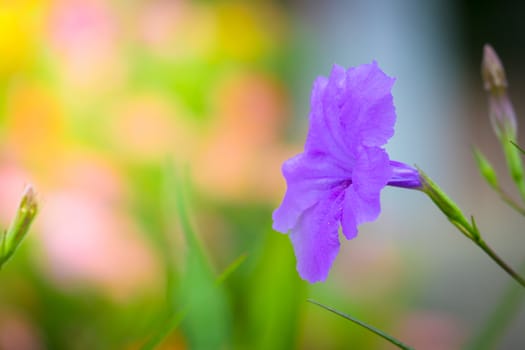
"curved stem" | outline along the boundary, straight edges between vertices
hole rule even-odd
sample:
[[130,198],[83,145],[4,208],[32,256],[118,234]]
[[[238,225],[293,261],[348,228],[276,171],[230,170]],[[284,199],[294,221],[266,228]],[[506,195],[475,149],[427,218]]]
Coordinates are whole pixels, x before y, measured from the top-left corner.
[[309,302],[327,310],[352,322],[366,329],[388,341],[401,349],[406,350],[414,350],[413,348],[403,343],[397,339],[374,327],[347,314],[341,312],[335,309],[328,306],[322,304],[312,299],[308,299],[308,303]]
[[520,275],[503,260],[497,255],[491,247],[487,245],[487,243],[481,239],[475,242],[485,253],[491,257],[494,262],[495,262],[513,278],[517,282],[525,288],[525,279]]
[[499,266],[518,283],[525,288],[525,279],[519,274],[502,259],[482,238],[473,218],[472,219],[472,224],[468,223],[466,219],[457,221],[452,219],[449,217],[450,222],[464,235],[472,241],[479,247]]
[[521,214],[525,216],[525,210],[522,206],[517,203],[504,191],[499,186],[496,190],[500,196],[500,198],[512,208]]

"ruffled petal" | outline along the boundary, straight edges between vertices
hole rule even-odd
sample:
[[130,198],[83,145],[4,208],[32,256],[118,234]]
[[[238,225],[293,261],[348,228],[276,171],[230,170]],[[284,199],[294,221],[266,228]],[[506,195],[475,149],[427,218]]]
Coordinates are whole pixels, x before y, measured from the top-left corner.
[[351,168],[358,154],[358,148],[362,146],[371,147],[384,145],[393,134],[396,116],[391,90],[395,80],[386,75],[375,62],[346,70],[342,66],[334,65],[329,78],[321,77],[316,79],[312,90],[309,131],[304,151],[326,153]]
[[315,205],[318,201],[325,197],[331,191],[352,176],[352,173],[341,167],[328,156],[321,154],[312,154],[302,153],[290,159],[284,163],[282,168],[283,174],[287,182],[287,189],[282,204],[273,212],[273,226],[274,230],[284,233],[286,233],[293,228],[304,211]]
[[346,136],[346,140],[348,141],[347,148],[354,152],[358,146],[363,145],[369,147],[384,145],[394,135],[394,127],[396,118],[395,109],[391,92],[395,79],[388,76],[379,68],[376,62],[347,70],[344,104],[341,108],[342,131]]
[[344,197],[344,191],[340,187],[318,202],[312,207],[305,211],[298,221],[297,225],[292,230],[290,235],[297,261],[297,269],[301,277],[311,283],[317,282],[325,280],[334,261],[338,253],[340,244],[339,240],[338,231],[342,208],[342,204]]
[[323,77],[318,77],[314,83],[312,91],[310,112],[309,119],[309,129],[305,145],[305,151],[312,153],[321,153],[329,155],[351,169],[353,163],[345,139],[345,135],[341,128],[340,111],[342,105],[344,104],[346,71],[343,67],[334,64],[329,78]]
[[363,223],[373,221],[378,217],[381,210],[380,203],[380,192],[386,185],[392,174],[392,170],[387,153],[382,148],[363,148],[353,173],[352,183],[346,190],[343,208],[342,221],[343,233],[347,239],[353,239],[357,234],[357,227]]

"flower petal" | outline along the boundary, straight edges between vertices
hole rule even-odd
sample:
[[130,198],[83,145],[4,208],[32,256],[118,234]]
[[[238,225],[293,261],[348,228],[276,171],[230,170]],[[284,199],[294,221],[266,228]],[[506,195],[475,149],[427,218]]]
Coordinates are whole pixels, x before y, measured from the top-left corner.
[[384,73],[378,66],[376,62],[347,70],[345,103],[341,108],[341,115],[343,128],[342,132],[346,135],[346,139],[348,142],[348,148],[355,151],[357,145],[372,146],[383,146],[394,133],[394,126],[396,117],[391,90],[395,80]]
[[297,270],[302,278],[312,283],[325,280],[334,261],[338,253],[340,244],[339,240],[338,231],[344,195],[344,191],[340,188],[330,193],[326,198],[316,203],[317,204],[305,211],[298,221],[297,226],[292,229],[290,236],[294,249],[297,261]]
[[309,129],[305,145],[305,151],[313,153],[322,153],[327,154],[350,167],[352,166],[344,136],[340,122],[340,108],[343,104],[344,90],[344,86],[346,78],[346,72],[344,68],[334,64],[329,78],[323,77],[318,77],[314,83],[312,91],[310,115],[309,116]]
[[346,70],[338,65],[334,65],[329,78],[321,77],[317,78],[314,84],[312,92],[309,130],[304,150],[311,152],[320,152],[330,155],[347,166],[352,168],[354,159],[358,155],[357,148],[363,145],[368,147],[384,145],[394,133],[395,115],[395,109],[391,90],[395,79],[387,76],[375,62]]
[[423,185],[422,186],[422,181],[418,170],[411,166],[401,162],[391,160],[390,164],[392,168],[392,175],[389,180],[388,185],[393,186],[412,189],[421,189]]
[[387,153],[383,149],[374,147],[375,148],[364,148],[361,152],[352,176],[352,184],[346,189],[343,209],[342,220],[343,233],[347,239],[353,239],[357,234],[357,226],[363,223],[372,221],[376,219],[380,212],[380,192],[386,185],[392,174],[392,170]]
[[336,164],[332,158],[322,154],[318,154],[302,153],[290,159],[284,163],[282,168],[283,174],[287,182],[287,190],[282,203],[273,213],[273,226],[274,230],[284,233],[286,233],[294,227],[304,211],[312,207],[321,199],[347,179],[351,178],[352,173]]

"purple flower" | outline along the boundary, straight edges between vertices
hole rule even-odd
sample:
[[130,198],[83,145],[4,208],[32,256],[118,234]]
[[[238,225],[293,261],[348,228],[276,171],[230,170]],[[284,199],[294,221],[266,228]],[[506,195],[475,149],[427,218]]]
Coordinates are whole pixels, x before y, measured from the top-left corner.
[[273,212],[273,228],[277,231],[290,234],[297,261],[297,270],[302,278],[312,283],[325,280],[339,249],[339,226],[347,239],[353,239],[357,234],[359,225],[376,219],[380,212],[380,191],[387,185],[409,188],[421,188],[421,183],[417,170],[403,163],[391,161],[383,146],[393,134],[396,116],[391,89],[395,80],[389,77],[374,63],[348,69],[335,65],[329,77],[318,77],[313,85],[309,126],[304,152],[283,163],[283,174],[287,182],[287,190],[281,206]]

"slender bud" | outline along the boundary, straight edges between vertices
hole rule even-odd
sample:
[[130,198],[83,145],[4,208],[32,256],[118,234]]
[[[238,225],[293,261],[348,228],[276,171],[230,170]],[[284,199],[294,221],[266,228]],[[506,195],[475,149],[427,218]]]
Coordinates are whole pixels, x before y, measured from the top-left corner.
[[11,257],[27,233],[38,211],[38,207],[36,199],[36,194],[33,187],[31,185],[27,185],[23,193],[16,215],[9,228],[2,236],[0,250],[0,267]]
[[456,227],[467,237],[475,241],[480,238],[479,233],[473,222],[469,221],[457,205],[447,194],[420,169],[418,169],[422,184],[422,190],[434,203],[448,219]]
[[488,44],[485,44],[483,51],[482,67],[481,71],[485,89],[489,94],[488,98],[489,106],[489,114],[492,126],[498,138],[503,142],[514,141],[516,137],[517,124],[514,109],[510,100],[507,94],[507,90],[508,84],[504,68],[498,56],[492,47]]
[[489,115],[492,126],[499,140],[506,158],[508,168],[511,176],[518,188],[523,201],[525,201],[525,183],[523,165],[519,151],[512,143],[516,143],[517,137],[517,122],[513,106],[507,93],[507,78],[501,61],[494,50],[490,45],[486,44],[484,48],[482,64],[482,75],[484,82],[484,86],[488,93]]
[[489,91],[493,91],[493,93],[497,93],[499,90],[504,92],[508,85],[504,68],[498,56],[495,51],[490,44],[485,44],[483,49],[482,70],[482,76],[484,83],[485,90]]
[[474,148],[473,154],[477,164],[479,170],[484,179],[488,182],[491,187],[497,190],[499,186],[496,173],[493,167],[486,157],[478,150]]
[[462,219],[464,216],[459,208],[426,174],[421,170],[419,170],[420,177],[421,177],[423,186],[422,191],[425,192],[449,219],[453,219],[457,221]]

